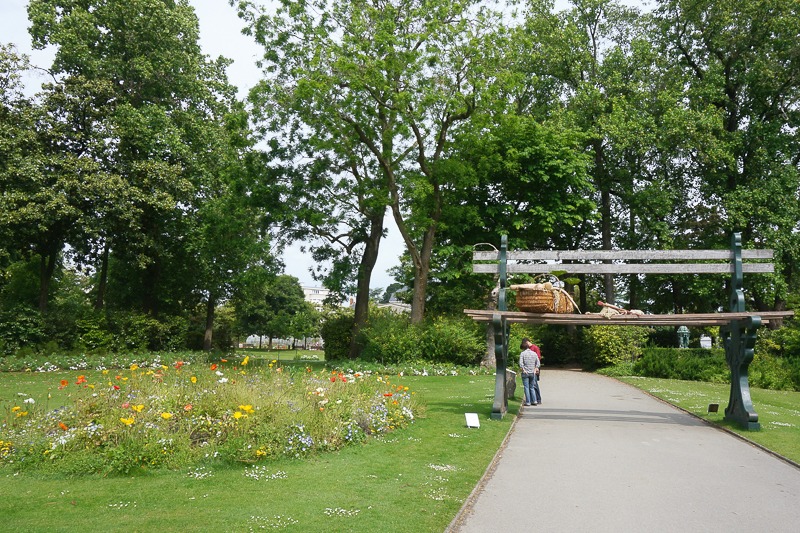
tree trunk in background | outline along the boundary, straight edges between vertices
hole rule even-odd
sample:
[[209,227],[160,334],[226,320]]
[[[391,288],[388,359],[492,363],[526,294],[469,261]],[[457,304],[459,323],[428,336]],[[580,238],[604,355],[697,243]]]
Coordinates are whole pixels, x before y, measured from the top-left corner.
[[104,244],[101,260],[97,292],[94,305],[94,309],[98,311],[104,307],[104,301],[108,278],[109,244],[107,240]]
[[49,250],[45,253],[40,255],[40,282],[38,302],[38,308],[41,313],[46,313],[48,306],[49,285],[52,278],[58,256],[58,247],[50,245]]
[[362,347],[359,341],[359,332],[368,319],[369,307],[369,288],[372,273],[378,257],[380,243],[383,233],[384,211],[371,217],[370,232],[366,240],[359,270],[352,334],[348,357],[353,360],[360,356]]
[[216,301],[216,299],[213,295],[209,294],[206,310],[206,320],[203,344],[203,351],[210,352],[212,348],[212,340],[214,316]]

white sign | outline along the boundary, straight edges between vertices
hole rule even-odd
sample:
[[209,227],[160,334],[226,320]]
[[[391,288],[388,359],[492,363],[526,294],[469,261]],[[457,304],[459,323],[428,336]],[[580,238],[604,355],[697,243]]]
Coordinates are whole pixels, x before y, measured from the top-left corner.
[[465,413],[467,427],[472,427],[479,428],[480,426],[479,418],[477,413]]

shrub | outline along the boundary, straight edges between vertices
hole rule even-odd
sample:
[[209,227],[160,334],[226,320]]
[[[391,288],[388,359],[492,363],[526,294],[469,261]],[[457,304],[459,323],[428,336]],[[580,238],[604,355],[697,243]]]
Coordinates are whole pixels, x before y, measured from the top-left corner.
[[644,349],[641,358],[634,363],[633,370],[636,375],[659,378],[717,382],[724,382],[729,381],[730,375],[725,358],[724,349],[699,349],[657,348],[649,347]]
[[45,325],[39,312],[32,308],[24,306],[18,306],[6,311],[0,311],[0,354],[8,355],[13,354],[24,347],[37,346],[46,340]]
[[474,321],[467,318],[438,317],[424,324],[421,339],[421,355],[423,359],[438,362],[445,362],[463,365],[475,364],[480,361],[486,349],[486,343],[476,327]]
[[402,315],[383,309],[372,309],[367,323],[358,334],[362,348],[361,357],[368,361],[374,361],[386,364],[394,364],[422,358],[422,330],[412,326],[407,315]]
[[352,313],[348,312],[340,312],[328,316],[322,324],[321,335],[324,345],[325,360],[346,359],[349,355],[353,324],[354,322]]
[[118,351],[131,350],[154,350],[175,351],[184,349],[187,343],[188,322],[185,318],[178,316],[168,316],[157,319],[146,314],[125,312],[108,314],[109,329],[113,335],[113,348]]
[[622,326],[592,326],[585,329],[584,334],[585,348],[584,363],[590,368],[599,368],[627,361],[634,361],[640,357],[648,338],[649,332],[648,328],[634,326],[630,327]]
[[372,310],[368,323],[360,333],[362,348],[362,358],[367,361],[373,361],[385,364],[395,364],[418,360],[466,365],[479,362],[486,349],[485,341],[481,332],[474,322],[466,318],[441,316],[430,319],[419,325],[412,325],[407,315],[402,315],[386,310]]

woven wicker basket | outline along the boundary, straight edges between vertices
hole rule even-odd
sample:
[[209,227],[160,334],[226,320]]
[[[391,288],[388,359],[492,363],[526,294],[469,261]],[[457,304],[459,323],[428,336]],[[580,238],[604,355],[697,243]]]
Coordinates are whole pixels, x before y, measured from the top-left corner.
[[[533,284],[513,285],[509,288],[516,291],[516,307],[521,311],[535,313],[572,313],[574,308],[572,300],[568,293],[562,288],[557,287],[552,283],[531,283]],[[551,276],[558,284],[559,280],[555,276]]]

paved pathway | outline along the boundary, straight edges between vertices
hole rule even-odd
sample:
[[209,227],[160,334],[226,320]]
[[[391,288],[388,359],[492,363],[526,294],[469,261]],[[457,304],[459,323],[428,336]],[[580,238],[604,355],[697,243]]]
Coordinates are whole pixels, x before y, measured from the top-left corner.
[[800,469],[742,440],[613,379],[577,371],[544,369],[542,383],[543,406],[526,407],[493,469],[449,529],[458,533],[520,532],[800,532]]

